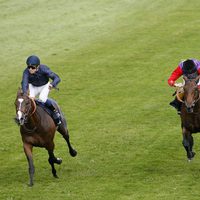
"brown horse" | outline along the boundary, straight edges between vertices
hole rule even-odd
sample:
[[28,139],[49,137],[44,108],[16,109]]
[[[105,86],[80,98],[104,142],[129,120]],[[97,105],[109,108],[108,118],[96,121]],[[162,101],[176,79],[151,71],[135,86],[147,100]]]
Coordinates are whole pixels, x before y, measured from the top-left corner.
[[188,78],[184,76],[185,84],[183,88],[184,94],[182,102],[181,113],[181,123],[183,139],[182,143],[187,153],[188,162],[189,160],[190,162],[195,155],[195,152],[193,152],[193,145],[194,143],[192,134],[195,133],[200,132],[200,94],[197,83],[198,83],[200,76],[199,76],[195,79],[188,79]]
[[54,141],[53,141],[56,130],[62,135],[67,143],[69,150],[71,156],[76,156],[77,154],[76,150],[72,148],[69,140],[69,136],[66,121],[62,113],[56,103],[54,102],[61,114],[61,118],[62,124],[57,128],[53,120],[49,114],[41,107],[37,105],[34,100],[30,98],[26,95],[22,93],[19,88],[15,102],[16,110],[16,121],[20,126],[20,130],[23,143],[23,147],[28,161],[29,169],[29,174],[30,180],[29,185],[31,186],[33,185],[34,167],[32,155],[32,151],[33,147],[44,147],[48,151],[49,157],[48,161],[52,169],[52,173],[55,178],[58,178],[55,167],[54,168],[54,163],[59,164],[63,163],[61,159],[54,156]]

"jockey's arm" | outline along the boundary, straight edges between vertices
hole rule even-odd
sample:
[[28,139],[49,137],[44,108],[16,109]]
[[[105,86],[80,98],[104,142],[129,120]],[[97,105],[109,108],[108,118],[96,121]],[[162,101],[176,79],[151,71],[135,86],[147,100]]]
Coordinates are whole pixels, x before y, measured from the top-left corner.
[[52,81],[50,84],[50,88],[52,85],[52,87],[56,87],[57,85],[61,80],[59,76],[55,73],[50,70],[49,68],[45,68],[45,70],[44,68],[45,72],[47,75]]
[[175,85],[175,81],[183,74],[182,70],[180,66],[178,66],[172,73],[169,78],[168,81],[169,86],[174,87]]
[[28,93],[28,79],[29,75],[27,71],[28,70],[24,70],[21,84],[23,93],[26,94]]
[[49,84],[53,87],[56,87],[57,85],[61,80],[59,76],[53,72],[51,72],[49,76],[53,81]]

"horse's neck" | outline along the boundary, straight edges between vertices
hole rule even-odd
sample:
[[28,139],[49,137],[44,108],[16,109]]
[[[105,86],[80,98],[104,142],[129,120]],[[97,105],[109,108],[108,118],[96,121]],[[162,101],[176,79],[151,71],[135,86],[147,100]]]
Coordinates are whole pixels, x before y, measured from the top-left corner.
[[35,125],[40,124],[41,120],[41,118],[42,118],[40,114],[41,112],[38,110],[40,109],[39,106],[36,106],[36,108],[33,108],[32,111],[31,115],[28,117],[28,121],[31,126],[37,126]]
[[37,105],[36,108],[36,109],[32,116],[30,116],[31,119],[36,122],[41,123],[44,118],[48,117],[48,115],[46,111],[41,107]]
[[200,99],[199,99],[196,104],[196,107],[199,112],[200,110]]

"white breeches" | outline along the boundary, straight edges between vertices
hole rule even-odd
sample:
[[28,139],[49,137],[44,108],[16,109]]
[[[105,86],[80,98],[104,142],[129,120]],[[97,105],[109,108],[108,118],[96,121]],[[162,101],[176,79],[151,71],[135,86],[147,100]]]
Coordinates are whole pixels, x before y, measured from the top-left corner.
[[48,83],[42,86],[36,87],[38,86],[34,86],[31,84],[29,84],[29,96],[33,98],[37,96],[39,96],[39,100],[40,100],[45,103],[48,98],[49,90],[50,92],[49,87],[49,83],[50,85],[49,81]]

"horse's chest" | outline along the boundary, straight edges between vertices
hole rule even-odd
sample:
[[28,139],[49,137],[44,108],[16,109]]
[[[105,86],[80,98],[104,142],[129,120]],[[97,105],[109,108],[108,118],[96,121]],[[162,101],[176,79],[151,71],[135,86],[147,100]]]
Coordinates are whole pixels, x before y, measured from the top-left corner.
[[182,120],[182,124],[185,128],[193,133],[198,132],[200,132],[200,116],[190,116],[192,117],[184,118]]

